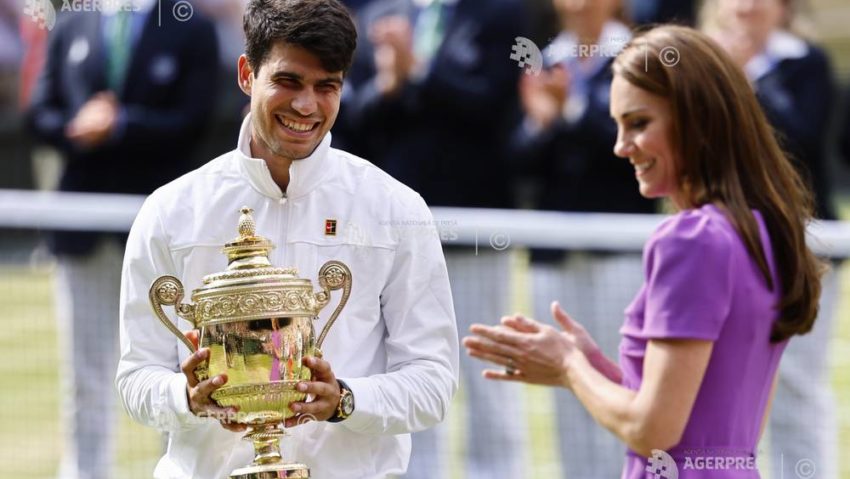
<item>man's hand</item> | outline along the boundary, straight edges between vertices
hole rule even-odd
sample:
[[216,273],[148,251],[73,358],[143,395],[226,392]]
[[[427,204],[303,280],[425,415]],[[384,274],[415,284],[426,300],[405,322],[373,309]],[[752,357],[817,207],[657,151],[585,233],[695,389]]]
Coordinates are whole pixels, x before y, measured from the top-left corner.
[[300,392],[315,396],[311,402],[298,402],[290,404],[291,409],[297,415],[286,420],[285,427],[293,427],[311,420],[324,421],[334,416],[340,401],[341,393],[339,385],[329,363],[319,358],[311,357],[304,359],[304,364],[311,369],[313,381],[307,382],[299,382],[295,388]]
[[227,376],[222,374],[199,382],[194,371],[200,365],[209,358],[209,348],[197,349],[199,335],[197,329],[184,334],[195,346],[197,351],[181,363],[181,369],[187,379],[187,394],[190,410],[198,417],[215,417],[224,428],[233,432],[240,432],[246,430],[248,426],[235,422],[237,409],[232,407],[228,408],[222,408],[215,403],[210,396],[213,392],[223,386],[227,381]]
[[99,92],[85,103],[66,127],[65,135],[68,139],[79,146],[86,148],[94,148],[105,142],[113,132],[116,126],[119,108],[118,100],[113,92]]

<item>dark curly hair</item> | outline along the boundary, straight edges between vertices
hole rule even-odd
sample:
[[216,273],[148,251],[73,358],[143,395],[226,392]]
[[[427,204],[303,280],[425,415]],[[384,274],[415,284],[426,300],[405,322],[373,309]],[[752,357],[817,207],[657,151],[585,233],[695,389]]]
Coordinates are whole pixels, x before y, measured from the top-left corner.
[[304,48],[314,54],[319,58],[323,68],[330,72],[347,71],[351,64],[357,36],[354,24],[346,7],[336,0],[250,0],[246,8],[243,19],[243,26],[246,37],[246,54],[249,64],[253,67],[255,76],[276,42],[282,42]]

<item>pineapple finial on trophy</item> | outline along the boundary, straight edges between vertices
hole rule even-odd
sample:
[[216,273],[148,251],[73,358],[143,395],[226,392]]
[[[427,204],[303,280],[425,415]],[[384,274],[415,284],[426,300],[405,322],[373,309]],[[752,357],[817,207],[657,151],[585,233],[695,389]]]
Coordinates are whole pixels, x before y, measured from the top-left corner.
[[256,224],[252,216],[254,210],[247,206],[243,206],[240,211],[242,213],[238,222],[238,232],[240,236],[240,239],[245,239],[253,237],[256,235]]
[[241,214],[238,221],[237,229],[239,237],[226,244],[223,251],[228,256],[228,270],[262,268],[271,266],[268,256],[274,245],[267,239],[256,234],[256,223],[252,215],[254,209],[244,205],[240,210]]

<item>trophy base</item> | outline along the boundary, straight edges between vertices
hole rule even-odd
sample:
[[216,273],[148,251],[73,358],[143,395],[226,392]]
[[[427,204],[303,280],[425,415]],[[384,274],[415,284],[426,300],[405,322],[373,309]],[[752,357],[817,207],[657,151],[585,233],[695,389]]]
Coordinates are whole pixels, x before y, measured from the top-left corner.
[[310,479],[310,470],[305,464],[292,463],[290,464],[278,464],[254,465],[238,469],[231,473],[230,479]]

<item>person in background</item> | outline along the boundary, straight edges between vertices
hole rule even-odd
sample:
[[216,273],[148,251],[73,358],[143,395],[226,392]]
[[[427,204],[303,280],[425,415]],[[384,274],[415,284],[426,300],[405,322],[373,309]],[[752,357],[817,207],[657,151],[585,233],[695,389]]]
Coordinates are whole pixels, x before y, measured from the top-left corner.
[[[520,81],[520,95],[525,115],[514,136],[514,147],[521,166],[540,188],[537,209],[577,212],[627,213],[655,213],[655,201],[643,198],[634,187],[634,169],[614,156],[611,147],[617,137],[616,124],[609,115],[612,59],[631,38],[630,29],[622,22],[621,0],[554,0],[553,4],[561,20],[562,31],[544,51],[544,60],[550,66],[538,75],[524,75]],[[642,279],[640,254],[599,251],[573,252],[537,249],[531,252],[531,271],[534,311],[536,317],[547,317],[546,305],[554,298],[571,305],[576,316],[587,319],[585,325],[606,355],[615,355],[622,313],[640,287]],[[622,455],[622,446],[613,435],[598,425],[569,391],[556,390],[555,395],[563,475],[570,479],[591,479],[616,476],[620,465],[608,459]]]
[[[59,186],[60,191],[146,194],[191,168],[190,156],[215,99],[214,79],[217,60],[217,44],[213,25],[198,13],[187,20],[173,17],[173,1],[163,0],[162,11],[170,14],[156,15],[154,0],[139,0],[128,4],[103,3],[112,10],[60,14],[48,40],[46,63],[33,91],[27,123],[37,139],[56,148],[65,158]],[[56,306],[62,363],[63,399],[62,414],[66,436],[59,476],[64,479],[113,478],[114,431],[117,420],[112,379],[117,361],[119,288],[124,237],[95,232],[51,232],[48,243],[57,260]]]
[[[821,277],[825,266],[806,245],[806,225],[812,220],[813,206],[810,190],[780,146],[745,76],[729,55],[706,35],[687,27],[663,26],[635,38],[614,61],[610,113],[619,125],[614,152],[634,167],[639,190],[646,197],[667,197],[678,211],[655,229],[644,249],[645,283],[626,311],[618,364],[605,356],[583,326],[553,302],[550,310],[560,329],[518,315],[505,317],[497,326],[474,325],[464,341],[468,354],[505,369],[486,371],[487,378],[568,388],[597,421],[617,436],[628,448],[621,478],[676,477],[674,468],[690,479],[738,479],[758,477],[756,458],[758,442],[770,408],[781,357],[791,337],[809,332],[816,322]],[[672,47],[681,53],[677,65],[665,64],[664,50]]]
[[[767,117],[804,178],[811,183],[815,195],[816,217],[828,220],[837,219],[829,170],[829,132],[837,97],[831,66],[824,50],[795,33],[796,19],[795,3],[791,0],[709,0],[704,4],[701,22],[704,28],[730,55],[746,74]],[[790,475],[799,461],[811,461],[816,465],[818,478],[837,479],[837,422],[828,372],[829,343],[835,321],[840,288],[836,262],[824,278],[818,323],[813,332],[790,345],[780,367],[776,402],[769,424],[771,466],[775,475]]]
[[[515,37],[524,32],[525,10],[522,0],[377,0],[359,11],[358,17],[363,34],[349,80],[350,92],[343,92],[341,121],[347,125],[347,145],[353,151],[368,157],[398,180],[419,191],[431,206],[508,208],[513,205],[512,179],[507,162],[505,138],[518,113],[516,82],[521,71],[510,57]],[[462,385],[468,405],[465,478],[522,477],[525,473],[525,424],[520,421],[503,421],[507,410],[513,418],[522,415],[522,389],[516,385],[502,385],[495,391],[480,377],[481,365],[461,356]],[[447,243],[446,256],[459,330],[490,316],[504,314],[510,307],[510,251],[490,248],[485,234],[479,248],[452,246],[452,225],[441,225],[442,235]],[[411,462],[406,478],[441,477],[448,474],[445,464],[447,435],[443,428],[414,434]]]

